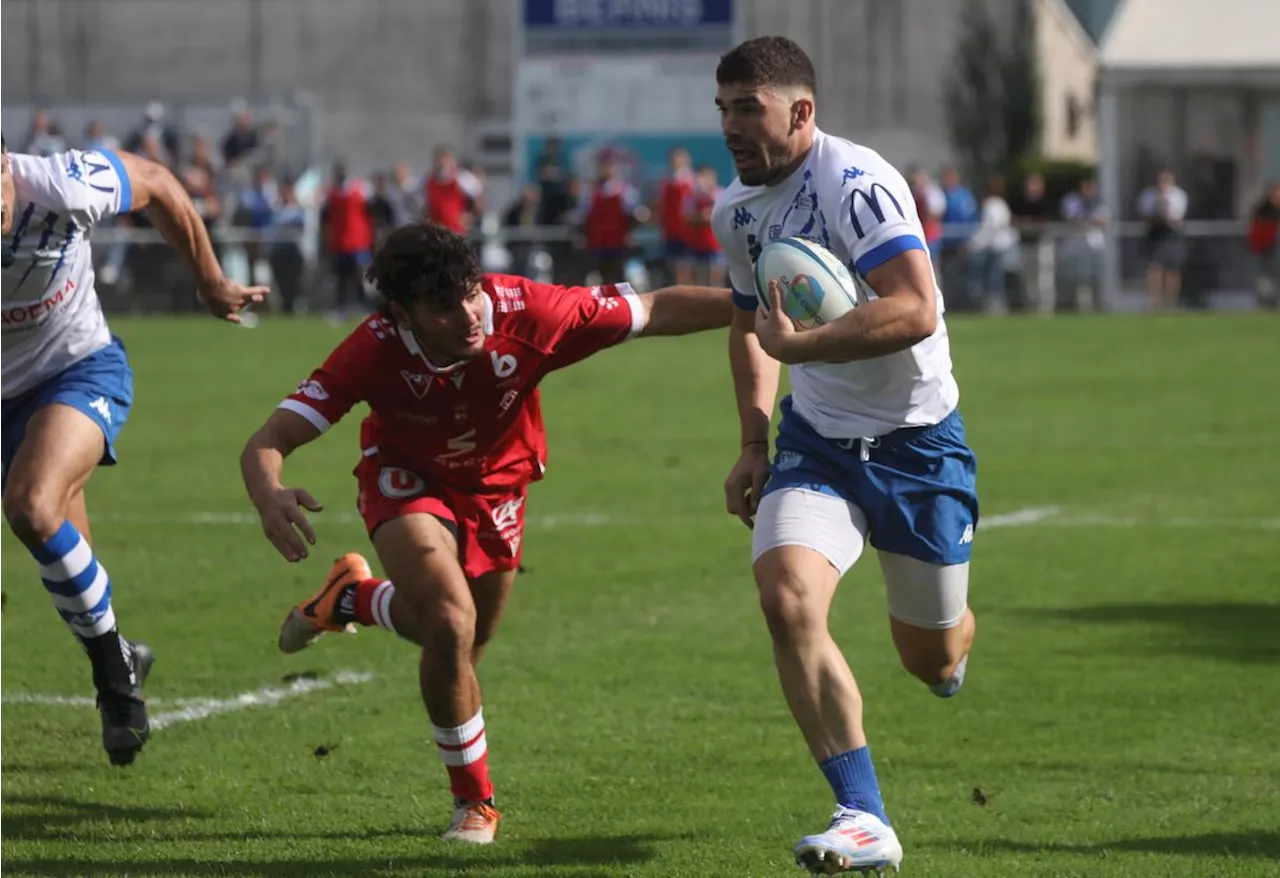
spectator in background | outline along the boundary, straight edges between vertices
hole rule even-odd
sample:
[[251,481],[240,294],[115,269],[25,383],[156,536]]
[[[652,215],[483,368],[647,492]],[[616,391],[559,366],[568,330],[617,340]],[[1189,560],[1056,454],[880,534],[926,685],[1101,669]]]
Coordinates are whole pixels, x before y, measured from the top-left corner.
[[[240,189],[237,197],[236,226],[259,232],[268,229],[272,226],[278,200],[278,186],[271,169],[266,166],[260,166],[254,169],[252,180],[248,185]],[[251,274],[263,253],[259,240],[249,240],[244,246]]]
[[423,219],[425,204],[421,187],[413,176],[409,166],[405,161],[395,163],[392,174],[393,178],[390,195],[396,209],[396,227]]
[[1090,297],[1095,310],[1103,310],[1103,268],[1105,249],[1105,229],[1110,220],[1110,212],[1098,196],[1096,180],[1087,177],[1079,183],[1078,188],[1064,198],[1061,208],[1062,219],[1072,224],[1073,231],[1064,241],[1060,250],[1061,282],[1059,287],[1056,305],[1058,310],[1078,310],[1086,297]]
[[1013,198],[1009,206],[1020,237],[1020,250],[1014,288],[1010,300],[1011,310],[1034,310],[1048,304],[1052,291],[1041,287],[1052,286],[1051,280],[1043,277],[1040,245],[1045,233],[1040,227],[1055,218],[1047,195],[1044,176],[1037,172],[1031,172],[1024,178],[1021,192]]
[[233,125],[222,141],[221,148],[224,161],[229,165],[241,160],[248,160],[259,146],[259,134],[254,125],[253,115],[244,102],[237,99],[233,104]]
[[926,238],[926,244],[932,257],[936,262],[940,250],[943,230],[942,225],[947,206],[946,196],[940,188],[934,184],[928,173],[921,169],[909,170],[908,178],[910,182],[913,198]]
[[1187,193],[1178,186],[1172,171],[1166,169],[1159,172],[1155,185],[1144,189],[1138,199],[1138,214],[1145,222],[1147,230],[1148,262],[1147,278],[1149,307],[1153,310],[1177,306],[1181,290],[1181,275],[1185,252],[1182,228],[1188,205]]
[[89,150],[115,150],[120,148],[120,141],[105,131],[104,127],[100,121],[93,119],[86,125],[84,149]]
[[972,300],[983,302],[986,311],[995,311],[1002,300],[1007,305],[1006,271],[1016,253],[1018,234],[1013,228],[1011,209],[1005,198],[1007,184],[1001,175],[993,175],[990,179],[981,205],[979,227],[966,244],[971,252],[970,269],[970,296]]
[[373,184],[372,193],[367,205],[368,214],[373,225],[376,250],[388,234],[400,225],[400,221],[396,205],[392,197],[390,180],[385,172],[376,172],[372,179]]
[[296,237],[282,237],[272,242],[268,258],[273,278],[281,296],[284,312],[292,315],[301,296],[305,262],[300,243],[300,236],[306,225],[306,212],[298,201],[292,181],[283,181],[279,187],[279,202],[271,218],[271,227],[282,232],[292,232]]
[[537,181],[540,190],[538,199],[539,211],[537,222],[538,226],[554,226],[566,223],[566,217],[574,207],[575,199],[571,190],[571,179],[564,165],[559,139],[553,137],[547,140],[542,153],[535,164]]
[[162,145],[164,154],[175,156],[180,154],[181,138],[177,130],[165,122],[165,109],[163,104],[158,101],[152,101],[147,104],[142,121],[130,134],[125,143],[125,150],[141,154],[143,142],[149,137],[156,139]]
[[1255,208],[1250,220],[1249,233],[1249,246],[1257,259],[1257,293],[1260,307],[1275,309],[1280,298],[1280,180],[1269,183],[1267,193]]
[[135,151],[137,154],[167,167],[172,167],[174,154],[167,149],[162,138],[158,132],[148,131],[142,137]]
[[374,241],[373,225],[367,210],[367,196],[363,183],[350,177],[344,161],[338,160],[333,167],[331,180],[322,211],[322,237],[325,253],[330,259],[336,286],[336,309],[338,317],[363,310],[363,273],[371,258]]
[[692,258],[689,223],[690,214],[694,212],[695,182],[690,155],[683,147],[675,147],[670,151],[668,160],[669,174],[660,182],[659,195],[655,207],[663,240],[663,246],[667,272],[675,284],[690,284],[694,275],[694,262]]
[[944,227],[939,252],[939,265],[943,288],[948,289],[967,289],[966,243],[978,218],[978,206],[972,193],[963,183],[956,169],[949,165],[943,167],[940,174],[941,186],[944,197],[944,210],[942,216]]
[[610,153],[601,152],[599,172],[596,183],[585,192],[586,197],[581,214],[587,248],[603,284],[620,283],[624,278],[624,266],[628,251],[630,233],[639,220],[640,201],[636,189],[622,177],[619,163]]
[[725,264],[721,248],[712,228],[711,217],[715,202],[722,192],[714,166],[704,165],[697,168],[693,193],[688,199],[689,209],[685,217],[684,234],[692,269],[689,281],[677,281],[677,283],[691,283],[712,286],[724,286]]
[[57,126],[45,110],[39,109],[33,114],[29,129],[27,134],[23,151],[32,155],[47,156],[67,150],[67,143]]
[[424,196],[428,220],[463,235],[468,233],[472,224],[471,208],[478,203],[482,194],[480,181],[472,174],[459,168],[454,152],[448,146],[438,146],[434,153],[433,168],[424,185]]
[[518,233],[523,230],[530,230],[536,227],[539,209],[540,188],[535,182],[525,183],[518,198],[508,207],[503,216],[502,223],[504,229],[517,232],[508,236],[507,246],[511,256],[511,264],[513,273],[523,276],[529,276],[529,257],[532,250],[532,244],[528,238]]
[[269,168],[278,177],[283,174],[289,165],[289,155],[287,138],[284,130],[275,119],[271,118],[262,123],[258,131],[258,144],[256,150],[256,162]]

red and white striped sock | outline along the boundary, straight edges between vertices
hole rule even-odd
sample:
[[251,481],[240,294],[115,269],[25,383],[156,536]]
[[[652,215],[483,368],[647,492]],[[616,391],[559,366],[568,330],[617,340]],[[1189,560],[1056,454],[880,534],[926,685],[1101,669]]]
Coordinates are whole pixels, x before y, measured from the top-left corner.
[[395,593],[395,588],[391,581],[370,578],[362,581],[355,586],[353,614],[359,624],[367,626],[375,625],[396,633],[390,610],[392,598]]
[[490,799],[493,795],[493,786],[488,776],[487,747],[482,709],[478,709],[476,715],[461,726],[445,728],[432,725],[433,736],[441,758],[449,773],[453,795],[459,800],[474,802]]

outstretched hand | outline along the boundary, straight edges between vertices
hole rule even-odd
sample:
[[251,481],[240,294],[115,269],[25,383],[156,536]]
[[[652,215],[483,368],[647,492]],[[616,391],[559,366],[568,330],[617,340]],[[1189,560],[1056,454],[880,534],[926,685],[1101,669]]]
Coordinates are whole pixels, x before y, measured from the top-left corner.
[[248,305],[263,302],[271,289],[266,286],[254,286],[246,287],[231,281],[224,276],[216,282],[199,289],[197,294],[200,301],[213,316],[234,323],[241,323],[241,313]]

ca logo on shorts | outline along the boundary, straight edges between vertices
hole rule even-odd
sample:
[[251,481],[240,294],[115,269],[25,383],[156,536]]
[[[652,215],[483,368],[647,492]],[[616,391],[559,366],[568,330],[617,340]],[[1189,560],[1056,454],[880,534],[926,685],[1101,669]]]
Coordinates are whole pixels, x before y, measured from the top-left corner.
[[419,476],[407,470],[393,467],[383,467],[380,472],[379,479],[379,487],[382,494],[388,498],[397,499],[409,498],[421,493],[425,488],[425,483]]
[[491,512],[491,518],[496,530],[502,531],[517,525],[518,521],[518,514],[523,502],[523,498],[516,498],[502,503],[494,507]]

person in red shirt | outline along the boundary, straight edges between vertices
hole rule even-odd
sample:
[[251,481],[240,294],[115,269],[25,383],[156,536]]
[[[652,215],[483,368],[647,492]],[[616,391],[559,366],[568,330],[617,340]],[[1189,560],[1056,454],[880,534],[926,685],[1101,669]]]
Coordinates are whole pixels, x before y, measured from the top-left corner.
[[358,508],[388,578],[374,577],[366,560],[355,552],[339,558],[321,590],[291,610],[280,629],[279,646],[285,652],[301,651],[323,633],[356,624],[386,628],[422,647],[419,682],[435,740],[450,777],[455,809],[445,838],[475,843],[492,842],[501,816],[494,808],[480,691],[474,668],[497,623],[520,564],[527,485],[543,476],[548,453],[537,388],[544,375],[633,337],[677,335],[727,327],[733,313],[728,289],[678,286],[638,295],[626,284],[587,288],[551,286],[508,275],[483,274],[466,239],[435,225],[420,222],[391,233],[366,275],[384,300],[379,313],[367,319],[289,396],[249,440],[241,459],[243,477],[267,537],[288,561],[301,561],[316,538],[304,510],[321,510],[312,495],[282,483],[283,459],[319,436],[360,401],[368,404],[357,467]]
[[600,174],[596,183],[586,194],[583,228],[588,249],[592,255],[594,264],[604,283],[615,283],[623,279],[625,261],[629,252],[631,230],[647,212],[641,210],[637,191],[623,176],[617,159],[605,152],[600,159]]
[[724,260],[719,243],[712,228],[711,219],[713,208],[722,191],[715,168],[706,164],[696,171],[695,187],[689,199],[686,222],[688,249],[694,266],[693,282],[702,284],[723,285],[725,271]]
[[661,182],[657,211],[663,238],[664,252],[668,271],[677,283],[693,283],[693,265],[689,258],[689,245],[686,213],[695,188],[690,156],[687,150],[681,147],[674,147],[669,154],[670,175]]
[[442,146],[435,150],[433,170],[424,183],[424,195],[428,220],[459,234],[466,234],[471,228],[473,214],[479,213],[483,186],[480,181],[473,173],[459,167],[456,157],[450,148]]
[[349,177],[345,163],[340,160],[334,164],[331,182],[322,211],[322,238],[326,252],[330,257],[336,284],[336,308],[340,314],[359,307],[362,295],[361,274],[369,263],[374,242],[374,226],[367,209],[368,189],[362,181]]

